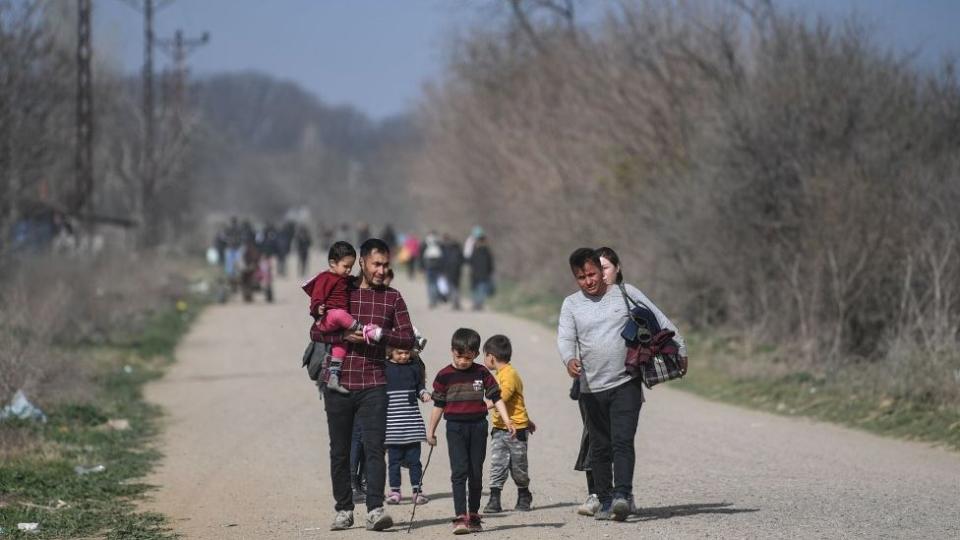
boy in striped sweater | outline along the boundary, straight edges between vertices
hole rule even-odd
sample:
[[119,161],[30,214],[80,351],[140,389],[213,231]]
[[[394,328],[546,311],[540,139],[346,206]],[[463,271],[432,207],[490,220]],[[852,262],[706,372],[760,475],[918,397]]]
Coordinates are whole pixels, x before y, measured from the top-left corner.
[[433,384],[433,399],[435,407],[432,411],[427,432],[427,443],[434,447],[437,442],[435,433],[442,415],[446,420],[446,432],[455,510],[454,534],[467,534],[483,531],[479,513],[481,499],[483,469],[486,451],[488,426],[486,398],[491,401],[505,422],[505,428],[514,437],[516,431],[500,395],[500,389],[494,377],[487,368],[474,362],[480,352],[480,335],[472,329],[460,328],[453,335],[451,342],[452,362],[438,373]]
[[401,500],[401,467],[409,468],[412,498],[418,505],[427,503],[428,499],[421,493],[422,467],[420,460],[420,444],[426,437],[424,424],[420,412],[417,400],[428,401],[432,398],[425,388],[425,374],[421,363],[413,363],[411,350],[389,348],[385,372],[387,384],[387,415],[385,445],[388,455],[388,464],[390,492],[385,502],[389,504],[399,504]]

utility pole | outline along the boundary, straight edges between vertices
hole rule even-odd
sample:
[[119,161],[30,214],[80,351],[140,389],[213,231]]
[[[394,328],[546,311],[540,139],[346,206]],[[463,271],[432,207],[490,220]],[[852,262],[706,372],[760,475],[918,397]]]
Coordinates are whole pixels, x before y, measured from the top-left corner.
[[163,39],[157,40],[157,46],[174,61],[174,72],[173,76],[174,90],[174,105],[177,121],[182,121],[186,106],[186,83],[188,72],[186,64],[187,57],[201,47],[209,43],[210,37],[209,32],[204,32],[199,38],[185,38],[182,30],[178,29],[172,39]]
[[92,57],[91,24],[92,4],[91,0],[78,0],[77,82],[76,93],[76,139],[75,168],[76,180],[75,191],[69,203],[69,210],[77,214],[88,202],[93,190],[93,94],[91,61]]
[[139,206],[140,216],[144,221],[143,225],[146,243],[152,243],[152,229],[155,224],[147,222],[149,213],[147,207],[154,194],[156,185],[155,116],[153,71],[153,58],[154,40],[153,21],[155,12],[171,4],[173,0],[161,0],[155,5],[155,0],[124,0],[127,4],[144,14],[144,47],[143,82],[143,100],[144,132],[143,165]]

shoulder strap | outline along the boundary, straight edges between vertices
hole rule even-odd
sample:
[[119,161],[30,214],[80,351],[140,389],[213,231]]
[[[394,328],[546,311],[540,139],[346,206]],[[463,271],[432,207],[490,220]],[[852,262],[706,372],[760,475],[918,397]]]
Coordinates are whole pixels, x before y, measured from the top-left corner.
[[618,286],[622,293],[623,298],[627,308],[628,313],[632,311],[630,307],[631,302],[635,307],[642,307],[652,312],[654,311],[647,306],[647,305],[631,297],[626,290],[625,286],[621,282]]

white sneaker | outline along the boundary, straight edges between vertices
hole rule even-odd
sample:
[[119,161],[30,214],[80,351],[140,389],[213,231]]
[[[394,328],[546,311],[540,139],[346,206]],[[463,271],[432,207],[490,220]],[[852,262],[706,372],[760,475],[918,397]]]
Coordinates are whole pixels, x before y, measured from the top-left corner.
[[383,507],[379,507],[371,510],[367,513],[366,520],[366,530],[382,531],[393,526],[393,521],[392,517],[388,515]]
[[601,506],[598,496],[595,494],[590,494],[584,503],[577,508],[577,514],[585,516],[594,516]]
[[354,524],[353,512],[348,510],[342,510],[337,512],[336,516],[331,526],[330,530],[335,531],[350,529]]

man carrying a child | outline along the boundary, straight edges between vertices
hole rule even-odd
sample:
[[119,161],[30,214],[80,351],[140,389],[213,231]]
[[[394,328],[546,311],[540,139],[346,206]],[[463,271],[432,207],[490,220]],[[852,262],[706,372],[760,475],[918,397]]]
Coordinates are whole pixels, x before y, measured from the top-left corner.
[[[331,343],[346,343],[347,353],[342,363],[339,383],[350,393],[343,393],[325,390],[323,394],[331,447],[331,474],[336,514],[331,530],[344,530],[353,526],[353,503],[350,470],[350,451],[354,422],[361,426],[365,460],[367,529],[380,531],[393,526],[393,520],[383,509],[386,471],[384,456],[387,404],[385,367],[386,347],[409,350],[415,347],[414,331],[405,302],[398,291],[384,285],[384,279],[390,267],[390,251],[386,243],[378,239],[367,239],[359,248],[360,275],[348,287],[349,313],[363,325],[372,324],[382,328],[380,339],[369,344],[361,331],[316,335],[318,339]],[[325,371],[321,376],[325,382],[330,375]]]

